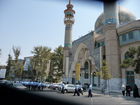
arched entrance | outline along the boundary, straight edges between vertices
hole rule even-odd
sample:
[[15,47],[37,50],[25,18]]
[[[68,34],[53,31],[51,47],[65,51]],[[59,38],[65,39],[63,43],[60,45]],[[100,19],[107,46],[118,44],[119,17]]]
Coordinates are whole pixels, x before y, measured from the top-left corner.
[[91,76],[92,78],[91,73],[91,61],[90,60],[86,60],[83,65],[83,67],[81,71],[81,81],[82,85],[87,87],[91,82]]

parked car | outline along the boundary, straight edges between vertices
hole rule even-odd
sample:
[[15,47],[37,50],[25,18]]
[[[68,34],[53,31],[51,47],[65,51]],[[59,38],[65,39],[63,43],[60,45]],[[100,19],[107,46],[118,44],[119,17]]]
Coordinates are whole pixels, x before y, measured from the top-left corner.
[[75,85],[71,84],[66,84],[64,87],[64,91],[68,93],[69,92],[74,92],[75,90]]
[[14,86],[13,85],[13,81],[5,80],[0,80],[0,85],[4,85],[10,87]]

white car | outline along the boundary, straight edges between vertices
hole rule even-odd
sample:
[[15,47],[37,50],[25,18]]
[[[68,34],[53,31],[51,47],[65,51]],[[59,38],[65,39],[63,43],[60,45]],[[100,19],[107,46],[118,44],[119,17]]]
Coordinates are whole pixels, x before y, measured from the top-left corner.
[[66,84],[64,87],[64,91],[67,92],[74,92],[75,90],[75,85],[71,84]]

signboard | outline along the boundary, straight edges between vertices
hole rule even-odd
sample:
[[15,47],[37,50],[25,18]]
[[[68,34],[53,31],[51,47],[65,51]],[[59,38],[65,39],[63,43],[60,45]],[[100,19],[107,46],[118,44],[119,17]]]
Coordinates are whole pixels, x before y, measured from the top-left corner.
[[6,69],[0,69],[0,78],[5,78],[6,73]]
[[25,61],[24,67],[24,71],[28,71],[30,64],[30,58],[26,58]]
[[80,69],[81,65],[79,64],[80,63],[76,64],[76,80],[80,80]]

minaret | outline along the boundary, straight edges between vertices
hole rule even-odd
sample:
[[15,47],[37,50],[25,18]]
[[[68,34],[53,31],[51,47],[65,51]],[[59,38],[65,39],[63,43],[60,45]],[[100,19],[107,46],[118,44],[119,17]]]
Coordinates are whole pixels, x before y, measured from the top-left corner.
[[105,42],[106,58],[107,64],[111,73],[112,77],[110,83],[111,90],[112,89],[118,90],[121,87],[119,87],[121,83],[121,79],[120,76],[121,78],[120,65],[120,60],[119,56],[120,58],[119,51],[119,42],[117,34],[117,25],[119,24],[118,13],[118,9],[117,2],[115,1],[113,1],[109,3],[104,2],[104,26]]
[[69,68],[69,62],[70,54],[70,50],[72,47],[72,27],[74,23],[74,17],[75,11],[73,9],[73,5],[71,4],[71,0],[69,0],[69,4],[66,6],[67,8],[68,9],[64,10],[65,16],[64,20],[65,28],[65,34],[64,49],[64,55],[63,64],[64,78],[63,76],[64,80],[64,81],[68,82],[68,78]]

